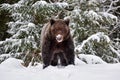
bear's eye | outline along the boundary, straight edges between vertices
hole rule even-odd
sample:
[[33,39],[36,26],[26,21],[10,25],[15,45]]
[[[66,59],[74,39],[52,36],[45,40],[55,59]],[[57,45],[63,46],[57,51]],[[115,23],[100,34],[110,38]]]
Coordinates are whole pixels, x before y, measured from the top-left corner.
[[51,30],[55,33],[58,31],[55,29]]

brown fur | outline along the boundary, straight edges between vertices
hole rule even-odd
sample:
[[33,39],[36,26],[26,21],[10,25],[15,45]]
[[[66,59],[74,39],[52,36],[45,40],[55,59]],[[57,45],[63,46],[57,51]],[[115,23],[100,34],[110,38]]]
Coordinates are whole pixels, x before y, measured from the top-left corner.
[[[69,64],[74,64],[74,47],[72,38],[70,33],[69,24],[69,20],[55,20],[51,19],[43,28],[41,34],[41,40],[42,56],[44,65],[43,68],[44,68],[50,65],[56,66],[58,63],[58,57],[60,58],[61,64],[61,65],[65,66]],[[59,34],[63,36],[63,41],[59,43],[58,41],[57,43],[56,36],[57,35]]]

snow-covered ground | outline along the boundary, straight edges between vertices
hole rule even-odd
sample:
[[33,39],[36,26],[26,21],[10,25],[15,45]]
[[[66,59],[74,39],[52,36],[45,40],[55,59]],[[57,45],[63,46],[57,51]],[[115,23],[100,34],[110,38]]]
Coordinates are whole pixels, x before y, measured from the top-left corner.
[[34,67],[30,67],[30,66],[26,68],[21,65],[22,61],[17,59],[11,58],[8,59],[1,64],[0,65],[0,80],[120,80],[120,63],[118,64],[85,64],[81,61],[80,60],[76,60],[76,64],[75,66],[71,65],[70,65],[66,67],[62,67],[58,66],[54,67],[50,66],[48,68],[44,69],[42,69],[42,64],[40,64]]

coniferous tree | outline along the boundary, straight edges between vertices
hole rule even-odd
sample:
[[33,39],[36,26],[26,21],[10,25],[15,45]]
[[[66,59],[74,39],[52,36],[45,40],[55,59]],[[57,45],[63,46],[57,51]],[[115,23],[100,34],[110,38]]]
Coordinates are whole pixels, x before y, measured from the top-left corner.
[[[112,40],[108,37],[110,32],[112,32],[109,29],[111,25],[115,26],[118,22],[118,17],[113,14],[109,12],[107,12],[108,9],[112,9],[110,7],[108,8],[104,8],[104,5],[105,7],[108,1],[100,0],[74,0],[70,0],[71,2],[72,7],[74,8],[69,14],[71,18],[73,23],[71,24],[73,31],[73,35],[75,38],[76,43],[74,44],[77,46],[75,50],[77,54],[78,53],[95,55],[101,57],[104,61],[113,63],[115,62],[119,62],[120,60],[120,52],[114,48],[114,46],[112,44]],[[110,1],[111,4],[114,1]],[[104,1],[106,4],[103,5]],[[107,6],[111,6],[110,4]],[[117,0],[116,0],[117,2],[119,1]]]
[[[3,49],[2,55],[0,55],[0,61],[2,61],[7,58],[10,57],[14,57],[19,58],[24,60],[24,66],[28,66],[31,61],[34,62],[40,62],[40,55],[39,53],[40,51],[40,35],[42,26],[51,18],[57,18],[61,19],[69,17],[71,20],[70,26],[71,28],[71,32],[73,36],[75,43],[75,52],[79,54],[81,53],[84,54],[89,54],[98,56],[102,59],[107,62],[112,62],[110,63],[119,62],[120,60],[120,45],[119,47],[120,42],[115,42],[113,38],[113,36],[119,33],[119,27],[114,28],[112,27],[119,26],[119,0],[19,0],[19,1],[13,4],[5,3],[1,5],[0,9],[6,10],[10,12],[11,13],[10,17],[14,18],[13,19],[7,23],[9,28],[8,32],[11,34],[11,37],[5,40],[0,42],[1,52]],[[39,55],[39,56],[39,57],[36,57],[36,55]],[[119,36],[118,39],[120,39]],[[115,33],[113,32],[116,31]]]
[[[0,44],[4,50],[5,54],[8,54],[6,55],[2,55],[0,56],[2,60],[1,61],[9,57],[14,57],[23,59],[25,63],[24,65],[27,66],[33,59],[31,58],[35,57],[34,54],[35,53],[40,56],[38,49],[40,50],[40,37],[41,29],[43,25],[44,24],[52,17],[54,16],[52,15],[58,15],[56,14],[60,12],[59,11],[68,6],[68,4],[64,2],[60,2],[52,3],[52,2],[50,3],[43,0],[21,0],[16,3],[12,4],[6,3],[2,4],[0,8],[6,10],[8,10],[11,14],[11,18],[12,16],[13,20],[7,23],[9,28],[10,29],[6,32],[10,32],[8,33],[11,34],[11,37],[5,40],[0,42]],[[8,56],[8,57],[5,56],[9,55]],[[40,61],[39,59],[38,62]],[[37,59],[37,56],[36,57]],[[6,58],[3,58],[4,57]]]

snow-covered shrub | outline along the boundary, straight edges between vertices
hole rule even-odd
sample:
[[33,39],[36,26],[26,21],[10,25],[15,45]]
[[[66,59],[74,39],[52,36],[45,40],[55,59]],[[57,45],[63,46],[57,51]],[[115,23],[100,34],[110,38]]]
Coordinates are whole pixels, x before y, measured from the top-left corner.
[[78,45],[75,50],[75,52],[79,54],[79,53],[82,54],[89,54],[98,56],[105,61],[109,63],[115,63],[120,62],[120,53],[115,50],[111,45],[110,38],[108,36],[101,32],[97,32],[99,33],[93,34],[93,35],[89,37],[80,44],[82,45]]

